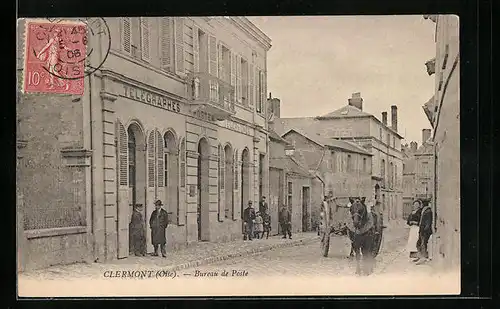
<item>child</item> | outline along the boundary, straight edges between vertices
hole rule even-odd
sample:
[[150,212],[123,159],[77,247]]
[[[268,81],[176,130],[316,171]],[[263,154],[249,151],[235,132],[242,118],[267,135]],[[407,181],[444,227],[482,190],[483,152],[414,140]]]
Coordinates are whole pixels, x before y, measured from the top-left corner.
[[255,220],[254,231],[254,237],[258,239],[263,237],[263,219],[260,212],[258,211],[256,214]]
[[269,212],[266,208],[266,210],[263,215],[263,230],[261,239],[262,238],[263,238],[264,233],[266,233],[266,239],[268,239],[270,231],[271,231],[271,215],[270,217]]

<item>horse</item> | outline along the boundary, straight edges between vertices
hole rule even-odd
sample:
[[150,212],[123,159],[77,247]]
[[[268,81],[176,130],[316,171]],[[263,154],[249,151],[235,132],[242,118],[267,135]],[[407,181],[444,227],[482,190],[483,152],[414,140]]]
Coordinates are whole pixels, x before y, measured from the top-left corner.
[[[350,197],[349,200],[351,204],[349,211],[351,216],[352,222],[348,222],[347,227],[348,235],[351,241],[351,254],[354,252],[356,259],[356,274],[359,275],[363,274],[370,275],[373,271],[374,257],[373,253],[374,237],[374,227],[373,216],[367,211],[367,207],[365,204],[365,197],[360,198],[358,197]],[[361,258],[362,256],[363,267],[361,267]]]

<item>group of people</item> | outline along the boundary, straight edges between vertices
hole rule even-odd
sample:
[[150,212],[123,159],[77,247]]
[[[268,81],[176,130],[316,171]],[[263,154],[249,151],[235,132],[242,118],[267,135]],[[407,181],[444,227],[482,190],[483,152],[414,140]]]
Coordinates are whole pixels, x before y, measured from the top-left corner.
[[[149,220],[149,224],[151,232],[151,238],[154,249],[153,256],[159,256],[159,248],[161,253],[162,257],[166,257],[166,229],[168,225],[168,213],[162,207],[163,205],[161,200],[157,200],[155,203],[155,209],[152,213]],[[138,256],[146,256],[146,245],[145,224],[142,213],[143,209],[143,204],[135,204],[134,209],[129,226],[130,240],[129,246],[130,252]]]
[[425,263],[429,260],[428,245],[429,240],[433,232],[432,229],[432,223],[433,217],[431,208],[428,204],[424,206],[423,200],[418,199],[413,202],[413,209],[408,218],[407,223],[410,227],[410,229],[407,249],[409,252],[409,258],[418,265]]
[[[244,233],[243,238],[244,240],[261,239],[266,235],[267,240],[271,231],[271,217],[265,195],[260,200],[258,212],[254,210],[252,200],[248,201],[248,206],[244,209],[243,214]],[[279,215],[279,220],[283,234],[283,238],[292,238],[291,229],[291,214],[286,206],[282,206]]]

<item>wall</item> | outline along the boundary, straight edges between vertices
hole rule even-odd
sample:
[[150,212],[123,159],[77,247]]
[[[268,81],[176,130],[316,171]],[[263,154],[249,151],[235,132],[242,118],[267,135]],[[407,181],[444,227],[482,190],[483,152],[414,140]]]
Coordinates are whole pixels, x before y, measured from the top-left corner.
[[[436,215],[436,232],[435,239],[437,247],[435,258],[441,267],[457,269],[460,265],[460,160],[459,156],[460,150],[460,102],[459,73],[460,63],[457,58],[459,51],[459,20],[457,16],[447,15],[439,15],[437,20],[436,65],[436,94],[439,104],[438,112],[434,126],[434,138],[436,161],[436,172],[435,176],[436,192],[434,204]],[[448,54],[445,69],[441,69],[445,58],[446,45],[448,45]],[[456,67],[452,66],[457,59]]]
[[[286,174],[286,198],[289,194],[288,187],[290,181],[292,184],[292,203],[291,207],[292,227],[291,226],[292,233],[302,232],[302,218],[304,214],[303,209],[303,187],[309,187],[310,196],[312,193],[311,182],[310,178],[305,178],[298,175]],[[309,218],[309,222],[311,221],[310,217],[311,207],[311,197],[310,197],[308,206]],[[289,207],[291,205],[286,205]],[[311,223],[308,224],[311,226]]]

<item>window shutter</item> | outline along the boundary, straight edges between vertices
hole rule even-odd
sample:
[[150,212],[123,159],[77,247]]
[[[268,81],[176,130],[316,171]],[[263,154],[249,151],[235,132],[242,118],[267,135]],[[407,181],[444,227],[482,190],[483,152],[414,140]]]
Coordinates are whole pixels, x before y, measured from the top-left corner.
[[176,73],[180,75],[185,75],[184,58],[184,19],[181,17],[176,17],[174,22],[175,34],[175,61]]
[[125,18],[121,18],[121,26],[122,46],[122,50],[127,53],[131,55],[131,18],[129,17],[123,17]]
[[199,29],[195,26],[193,26],[193,58],[194,62],[193,66],[193,71],[197,73],[198,72],[200,71],[200,67],[199,50]]
[[147,146],[148,160],[148,187],[155,187],[155,131],[151,131],[149,135]]
[[262,104],[261,109],[263,114],[266,114],[266,105],[267,99],[266,101],[267,85],[267,73],[264,71],[262,71],[262,78],[263,82],[262,87]]
[[[185,179],[186,175],[185,174],[186,170],[185,165],[185,139],[182,139],[180,143],[180,149],[179,153],[180,159],[180,174],[181,178],[180,183],[180,187],[185,189]],[[178,213],[177,219],[178,221],[178,225],[181,226],[186,224],[186,211],[187,203],[182,203],[178,202]],[[177,190],[178,194],[182,193],[186,194],[185,193],[184,189],[182,190]],[[178,195],[178,200],[179,202],[180,201],[179,196]]]
[[160,47],[161,45],[161,64],[163,70],[172,71],[172,54],[173,32],[173,19],[169,17],[161,17],[161,36],[160,38],[161,42]]
[[140,18],[141,30],[141,55],[142,59],[149,62],[150,60],[150,30],[149,19],[146,17],[142,17]]
[[261,71],[257,68],[255,68],[255,70],[256,84],[257,84],[255,92],[255,97],[257,101],[256,106],[256,110],[259,114],[261,112],[262,108],[262,104],[261,100],[262,100],[261,94],[262,80]]
[[236,149],[234,153],[233,166],[234,185],[233,196],[233,212],[232,210],[233,216],[233,220],[237,220],[240,216],[239,198],[238,189],[239,178],[238,173],[239,164],[238,163],[238,152]]
[[158,131],[156,131],[156,135],[157,135],[156,139],[157,143],[156,147],[157,153],[157,181],[158,187],[164,187],[164,146],[163,139],[161,135]]
[[230,54],[230,69],[229,67],[230,73],[230,83],[233,87],[231,100],[234,102],[235,102],[236,98],[236,56],[232,51]]
[[226,71],[224,67],[223,54],[222,44],[219,43],[218,46],[217,50],[218,54],[218,75],[220,79],[225,80],[226,78]]
[[241,58],[238,54],[236,57],[236,88],[237,102],[241,104],[242,102],[242,94],[241,75]]
[[116,130],[117,134],[116,136],[118,155],[117,161],[119,170],[118,175],[119,186],[128,186],[128,139],[127,132],[124,127],[121,123],[117,122],[116,126]]
[[215,37],[213,36],[209,36],[208,52],[209,58],[209,74],[216,77],[218,76],[218,67],[217,60],[218,56],[217,47],[217,41]]
[[249,65],[248,76],[248,85],[249,83],[248,92],[248,101],[250,106],[253,106],[254,104],[254,65],[252,64]]
[[218,217],[219,221],[223,221],[225,216],[224,207],[224,192],[223,187],[224,189],[223,182],[223,167],[224,163],[223,158],[223,152],[222,147],[220,144],[218,147]]

